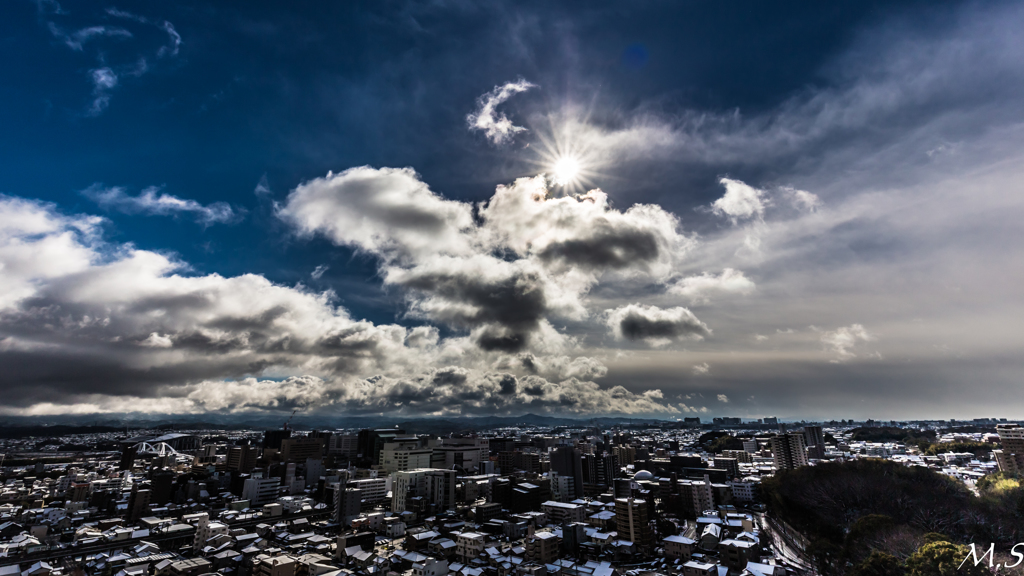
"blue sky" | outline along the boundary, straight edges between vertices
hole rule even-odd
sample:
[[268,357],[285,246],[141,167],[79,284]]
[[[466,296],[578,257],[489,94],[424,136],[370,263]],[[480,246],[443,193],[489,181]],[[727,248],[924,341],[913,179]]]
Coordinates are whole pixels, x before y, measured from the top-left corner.
[[[8,2],[1,22],[0,193],[4,194],[6,269],[20,271],[4,286],[0,353],[12,363],[6,412],[28,414],[127,410],[236,411],[308,409],[341,412],[633,412],[672,418],[695,414],[801,417],[987,416],[1024,406],[1003,401],[1016,387],[1018,335],[1006,325],[1022,311],[1012,280],[1020,276],[1018,159],[1023,77],[1020,7],[1001,3],[636,3],[552,2],[186,3]],[[118,265],[141,267],[118,297],[72,294]],[[554,184],[555,164],[567,156],[582,169],[567,186]],[[279,353],[299,328],[318,332],[296,357]],[[365,347],[340,352],[326,344],[355,329]],[[542,212],[509,201],[501,192],[542,195]],[[180,305],[215,292],[217,305]],[[501,311],[500,290],[510,290],[511,311]],[[64,237],[64,253],[46,248]],[[567,202],[593,188],[601,194]]]

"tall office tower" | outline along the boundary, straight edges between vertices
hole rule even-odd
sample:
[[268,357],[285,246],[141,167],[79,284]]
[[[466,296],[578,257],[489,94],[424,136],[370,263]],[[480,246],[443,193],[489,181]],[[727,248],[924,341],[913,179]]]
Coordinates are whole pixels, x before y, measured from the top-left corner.
[[304,462],[309,458],[317,459],[322,458],[325,441],[324,438],[308,437],[290,438],[282,440],[280,446],[280,460],[284,462]]
[[227,470],[232,471],[245,473],[250,472],[255,468],[258,456],[258,452],[257,448],[247,445],[230,447],[227,454],[226,465]]
[[1024,474],[1024,428],[1016,424],[999,424],[996,428],[1003,449],[993,451],[1000,471],[1010,474],[1017,475]]
[[291,430],[284,429],[286,430],[267,430],[264,434],[263,448],[266,449],[280,450],[282,441],[291,437]]
[[149,473],[151,498],[150,499],[150,504],[162,505],[166,504],[171,500],[176,474],[171,470],[164,468],[152,469]]
[[573,480],[575,498],[580,498],[584,496],[583,485],[583,478],[582,455],[579,450],[570,446],[562,446],[557,448],[552,452],[550,462],[551,470],[558,473],[558,475],[566,477],[571,477]]
[[128,505],[128,513],[127,517],[130,522],[135,522],[144,516],[149,510],[151,498],[151,492],[147,486],[143,489],[143,482],[134,484],[130,494]]
[[121,458],[119,464],[119,470],[131,470],[133,466],[138,450],[138,445],[126,445],[123,446]]
[[397,428],[391,429],[366,429],[359,431],[357,440],[359,456],[363,459],[368,461],[372,464],[378,464],[380,460],[380,454],[385,443],[389,442],[393,442],[395,438],[405,436],[405,431]]
[[805,426],[803,433],[806,446],[807,444],[809,456],[816,459],[824,459],[825,443],[821,426]]
[[328,454],[335,456],[339,456],[349,458],[355,458],[358,454],[358,435],[353,435],[333,434],[330,438],[328,448]]
[[775,467],[779,470],[788,470],[807,465],[806,447],[803,433],[789,433],[776,435],[771,438],[771,445]]
[[612,486],[613,482],[619,475],[622,464],[617,455],[605,453],[598,458],[598,483],[607,486]]

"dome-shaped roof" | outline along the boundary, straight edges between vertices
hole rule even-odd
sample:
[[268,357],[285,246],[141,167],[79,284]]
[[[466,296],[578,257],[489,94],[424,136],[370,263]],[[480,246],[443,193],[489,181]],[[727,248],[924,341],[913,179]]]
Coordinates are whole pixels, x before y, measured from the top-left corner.
[[639,470],[634,474],[633,479],[636,480],[649,480],[653,479],[653,475],[650,471],[644,470]]

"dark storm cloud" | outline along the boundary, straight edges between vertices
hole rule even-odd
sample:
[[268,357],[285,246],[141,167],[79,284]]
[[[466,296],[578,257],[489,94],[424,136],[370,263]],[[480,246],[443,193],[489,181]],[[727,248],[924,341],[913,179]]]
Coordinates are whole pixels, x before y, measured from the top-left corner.
[[429,317],[453,326],[470,329],[485,325],[485,331],[477,338],[482,349],[515,352],[527,346],[530,335],[549,312],[545,298],[543,285],[538,275],[524,272],[515,272],[508,277],[491,279],[469,274],[412,273],[395,282],[431,301],[421,305],[429,308]]
[[670,309],[662,309],[652,306],[632,304],[607,312],[607,323],[616,338],[646,342],[652,345],[663,345],[679,339],[701,339],[711,335],[710,329],[686,308],[678,307]]
[[544,261],[559,260],[566,264],[575,264],[591,269],[619,269],[635,266],[639,263],[654,261],[659,257],[658,241],[655,235],[649,231],[639,230],[616,230],[606,224],[593,231],[589,238],[569,240],[549,244],[538,255]]

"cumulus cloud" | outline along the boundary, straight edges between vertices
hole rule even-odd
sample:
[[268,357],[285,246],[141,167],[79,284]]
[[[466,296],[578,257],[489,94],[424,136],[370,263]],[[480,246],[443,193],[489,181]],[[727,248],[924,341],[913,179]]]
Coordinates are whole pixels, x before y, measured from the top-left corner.
[[729,217],[734,222],[740,220],[754,218],[763,218],[767,201],[762,190],[752,187],[740,181],[723,177],[720,182],[726,189],[726,193],[720,198],[714,201],[711,206],[712,210],[715,214]]
[[687,277],[680,280],[671,285],[667,291],[671,294],[677,294],[688,298],[692,301],[708,301],[712,295],[721,294],[750,294],[757,286],[744,275],[742,271],[726,268],[717,276],[706,272],[700,275]]
[[497,86],[491,91],[481,96],[477,103],[477,110],[467,116],[467,122],[471,130],[483,131],[486,137],[496,145],[501,145],[511,140],[515,134],[525,131],[526,128],[514,125],[510,119],[502,112],[497,112],[497,107],[514,95],[537,86],[523,79],[507,83],[501,86]]
[[513,353],[529,348],[540,332],[547,332],[546,345],[558,345],[560,337],[548,321],[552,318],[583,319],[589,314],[584,303],[586,293],[605,276],[642,277],[660,281],[671,275],[673,262],[694,243],[679,232],[677,218],[657,206],[637,205],[623,211],[612,209],[605,194],[597,189],[581,196],[549,197],[546,178],[521,178],[511,185],[498,187],[492,198],[478,205],[476,220],[470,205],[446,199],[429,189],[411,169],[359,167],[301,184],[290,195],[277,214],[303,235],[322,234],[337,244],[358,248],[379,258],[384,284],[401,288],[407,299],[410,316],[442,323],[469,334],[483,350]]
[[710,365],[705,362],[698,364],[694,365],[692,369],[693,374],[697,376],[707,375],[710,371]]
[[316,280],[319,280],[330,267],[327,265],[318,265],[310,274],[311,277]]
[[468,238],[464,231],[473,227],[472,210],[468,204],[444,199],[429,189],[412,169],[374,168],[363,166],[312,180],[302,184],[290,193],[286,202],[279,212],[280,217],[294,226],[301,233],[309,235],[319,232],[339,244],[351,246],[391,259],[411,259],[434,253],[465,254],[471,251]]
[[870,333],[860,324],[851,324],[853,325],[841,327],[833,331],[823,332],[820,336],[820,340],[826,347],[830,349],[841,359],[849,359],[856,355],[852,350],[857,344],[874,340],[875,336]]
[[638,304],[631,304],[606,312],[608,326],[615,338],[621,340],[642,341],[652,346],[663,346],[677,340],[686,339],[699,340],[711,335],[711,330],[688,309],[680,307],[666,309]]
[[98,183],[82,191],[83,195],[92,200],[105,209],[115,210],[128,214],[157,215],[165,216],[183,214],[190,214],[198,222],[205,225],[237,222],[242,216],[226,202],[216,202],[205,206],[194,200],[184,199],[165,193],[161,193],[158,187],[145,188],[138,196],[131,196],[121,187],[104,188]]
[[[506,338],[523,323],[502,299],[528,307],[529,294],[517,295],[517,287],[483,275],[478,286],[427,274],[429,268],[409,268],[409,290],[425,290],[449,301],[469,300],[466,310],[431,310],[428,314],[477,327],[472,335],[441,338],[435,326],[407,327],[358,321],[334,304],[333,295],[277,285],[260,276],[187,275],[187,265],[163,254],[105,243],[99,234],[100,218],[58,214],[51,205],[0,196],[0,361],[5,366],[0,382],[5,392],[0,413],[25,415],[82,412],[242,412],[305,409],[418,414],[504,412],[676,414],[657,389],[635,394],[620,386],[603,387],[592,381],[608,372],[595,358],[545,353],[504,356],[502,342],[484,345],[485,338]],[[549,339],[551,327],[542,318],[533,336]],[[488,349],[497,349],[504,367],[497,369]],[[507,329],[510,334],[485,334],[489,329]]]
[[727,403],[729,402],[729,398],[724,394],[718,394],[717,397],[718,401],[723,403]]

